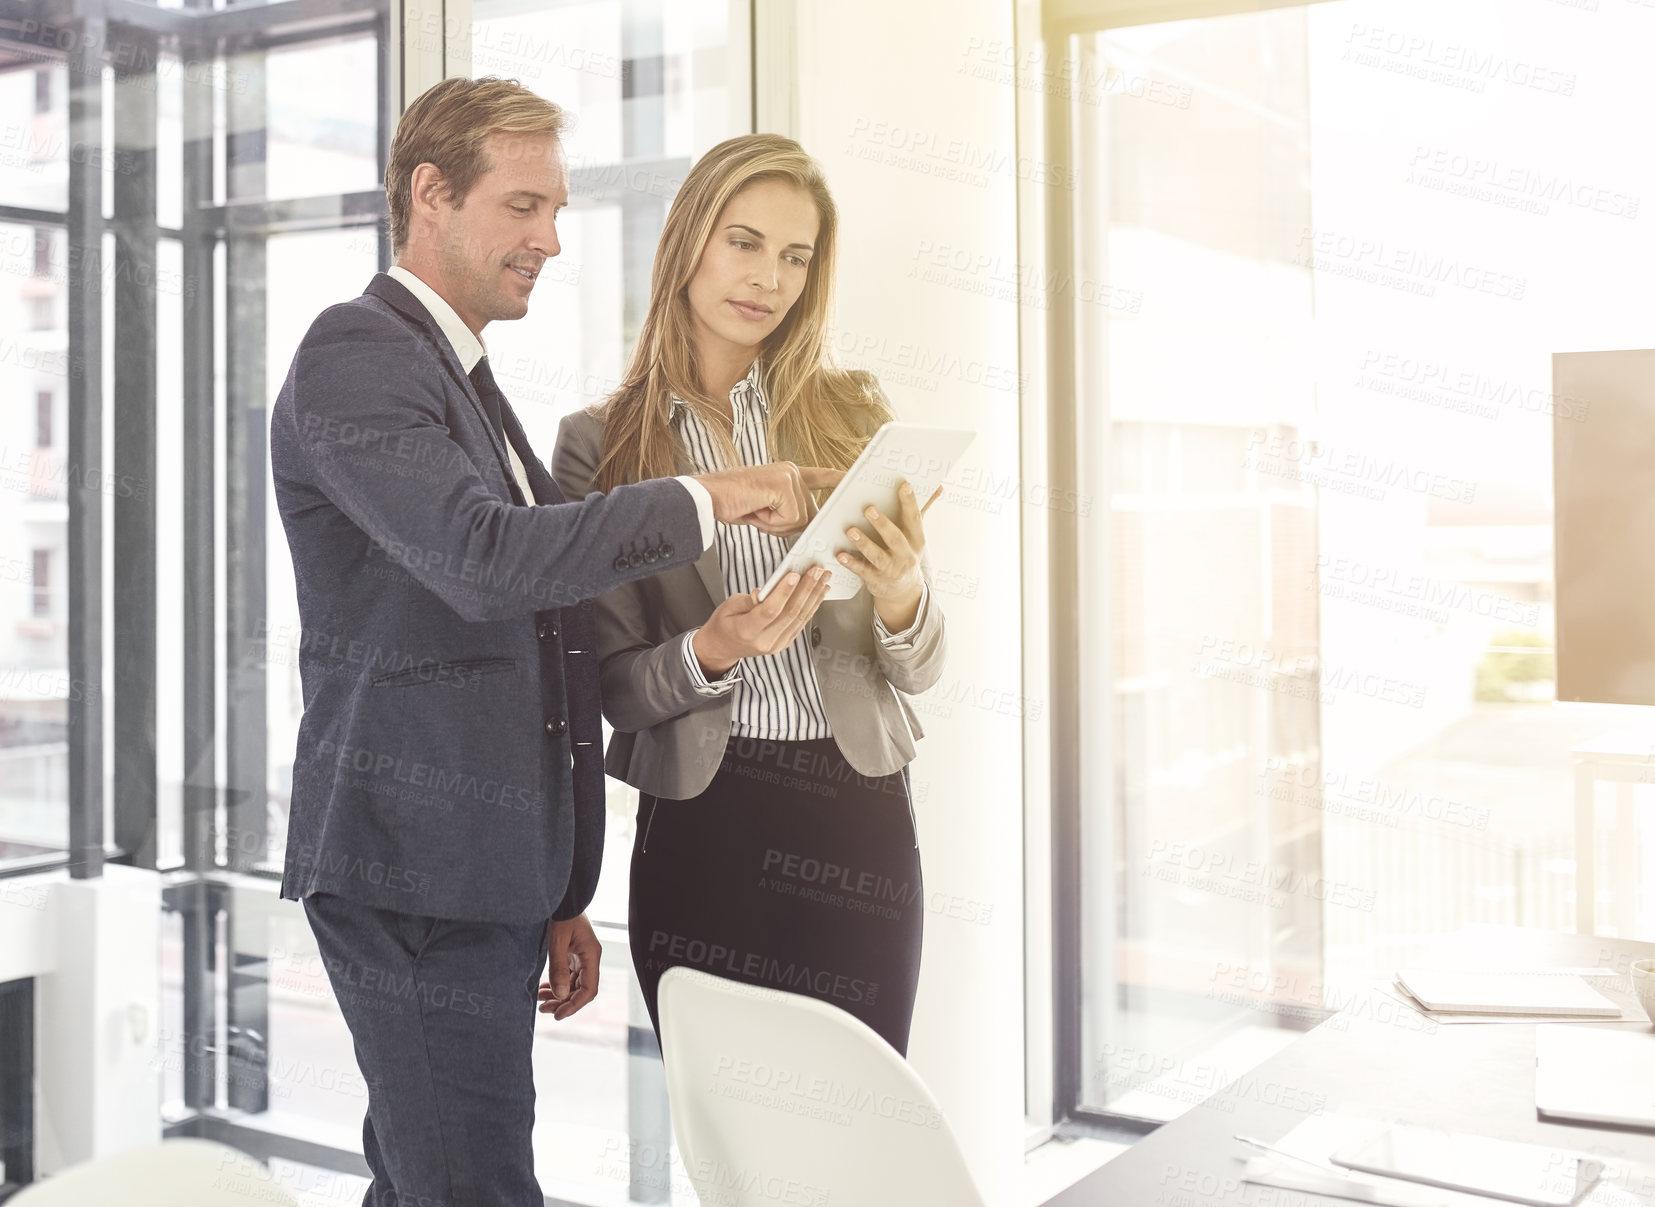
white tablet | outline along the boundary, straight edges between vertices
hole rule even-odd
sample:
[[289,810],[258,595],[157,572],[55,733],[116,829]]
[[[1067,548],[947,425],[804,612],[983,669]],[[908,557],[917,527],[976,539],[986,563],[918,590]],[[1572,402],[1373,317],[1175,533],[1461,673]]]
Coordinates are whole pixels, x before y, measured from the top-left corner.
[[1335,1152],[1327,1158],[1334,1164],[1352,1170],[1538,1207],[1576,1207],[1597,1185],[1605,1168],[1603,1162],[1583,1153],[1476,1135],[1394,1124],[1356,1151]]
[[1538,1115],[1544,1121],[1577,1122],[1655,1132],[1655,1036],[1647,1025],[1615,1028],[1560,1025],[1535,1028],[1536,1063],[1535,1096]]
[[955,462],[976,436],[973,430],[891,421],[880,428],[756,595],[762,601],[788,572],[804,573],[814,566],[828,568],[834,575],[825,599],[849,599],[864,587],[861,579],[835,559],[838,552],[855,548],[844,531],[853,524],[866,532],[873,531],[862,510],[870,504],[894,520],[899,514],[897,488],[904,479],[912,484],[921,506],[947,475]]

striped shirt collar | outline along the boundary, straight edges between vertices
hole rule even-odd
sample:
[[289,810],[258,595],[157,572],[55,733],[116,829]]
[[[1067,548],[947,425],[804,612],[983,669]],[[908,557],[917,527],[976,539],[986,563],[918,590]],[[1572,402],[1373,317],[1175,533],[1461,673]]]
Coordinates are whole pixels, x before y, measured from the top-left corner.
[[[729,394],[736,426],[741,427],[745,414],[745,405],[749,398],[757,400],[760,416],[768,418],[768,399],[762,384],[760,359],[756,357],[746,376],[732,387]],[[693,413],[683,399],[674,394],[670,399],[672,416],[675,420],[681,415]]]

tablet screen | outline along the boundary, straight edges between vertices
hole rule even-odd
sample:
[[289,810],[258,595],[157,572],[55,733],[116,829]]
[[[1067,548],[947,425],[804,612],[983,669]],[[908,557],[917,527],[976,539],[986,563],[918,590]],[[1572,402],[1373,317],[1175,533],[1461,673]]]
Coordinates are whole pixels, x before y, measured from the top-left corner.
[[813,566],[822,566],[834,574],[826,599],[850,598],[863,588],[860,578],[837,561],[838,552],[855,548],[845,532],[853,524],[866,532],[872,529],[862,510],[870,504],[892,519],[899,514],[897,489],[905,479],[913,485],[921,504],[944,479],[975,436],[971,430],[892,421],[880,428],[756,595],[761,600],[790,572],[804,573]]

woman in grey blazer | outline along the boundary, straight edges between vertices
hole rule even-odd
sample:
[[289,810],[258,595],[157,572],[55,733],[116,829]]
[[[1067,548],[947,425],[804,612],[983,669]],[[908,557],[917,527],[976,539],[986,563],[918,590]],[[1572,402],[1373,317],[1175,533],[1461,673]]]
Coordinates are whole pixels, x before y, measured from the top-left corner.
[[[828,576],[793,577],[759,603],[753,595],[786,552],[787,542],[743,526],[719,524],[717,540],[698,562],[629,584],[596,601],[603,711],[614,729],[605,769],[642,793],[631,868],[630,932],[635,966],[658,1035],[655,988],[665,968],[686,964],[732,979],[813,995],[861,1018],[905,1054],[918,976],[924,902],[907,767],[923,729],[905,697],[937,682],[946,656],[945,621],[928,584],[920,504],[904,485],[899,513],[849,530],[841,560],[863,579],[864,590],[851,599],[823,602]],[[802,465],[847,468],[892,410],[871,375],[834,370],[825,346],[837,220],[820,167],[792,139],[750,134],[715,146],[689,172],[667,218],[653,269],[651,302],[626,379],[604,405],[564,418],[553,459],[553,474],[569,497],[677,473],[789,458]]]

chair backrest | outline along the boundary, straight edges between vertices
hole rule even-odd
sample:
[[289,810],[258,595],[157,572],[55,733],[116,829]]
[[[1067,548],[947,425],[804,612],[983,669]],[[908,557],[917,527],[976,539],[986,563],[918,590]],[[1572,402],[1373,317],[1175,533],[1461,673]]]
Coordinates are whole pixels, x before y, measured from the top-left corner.
[[87,1207],[92,1204],[119,1204],[123,1207],[296,1207],[295,1201],[266,1166],[244,1153],[215,1141],[179,1137],[78,1164],[27,1186],[7,1202],[7,1207]]
[[678,1149],[703,1207],[773,1207],[777,1203],[895,1207],[937,1204],[952,1207],[987,1207],[968,1171],[961,1148],[923,1081],[895,1050],[862,1021],[819,999],[727,981],[692,968],[674,967],[662,975],[658,999],[666,1080]]

